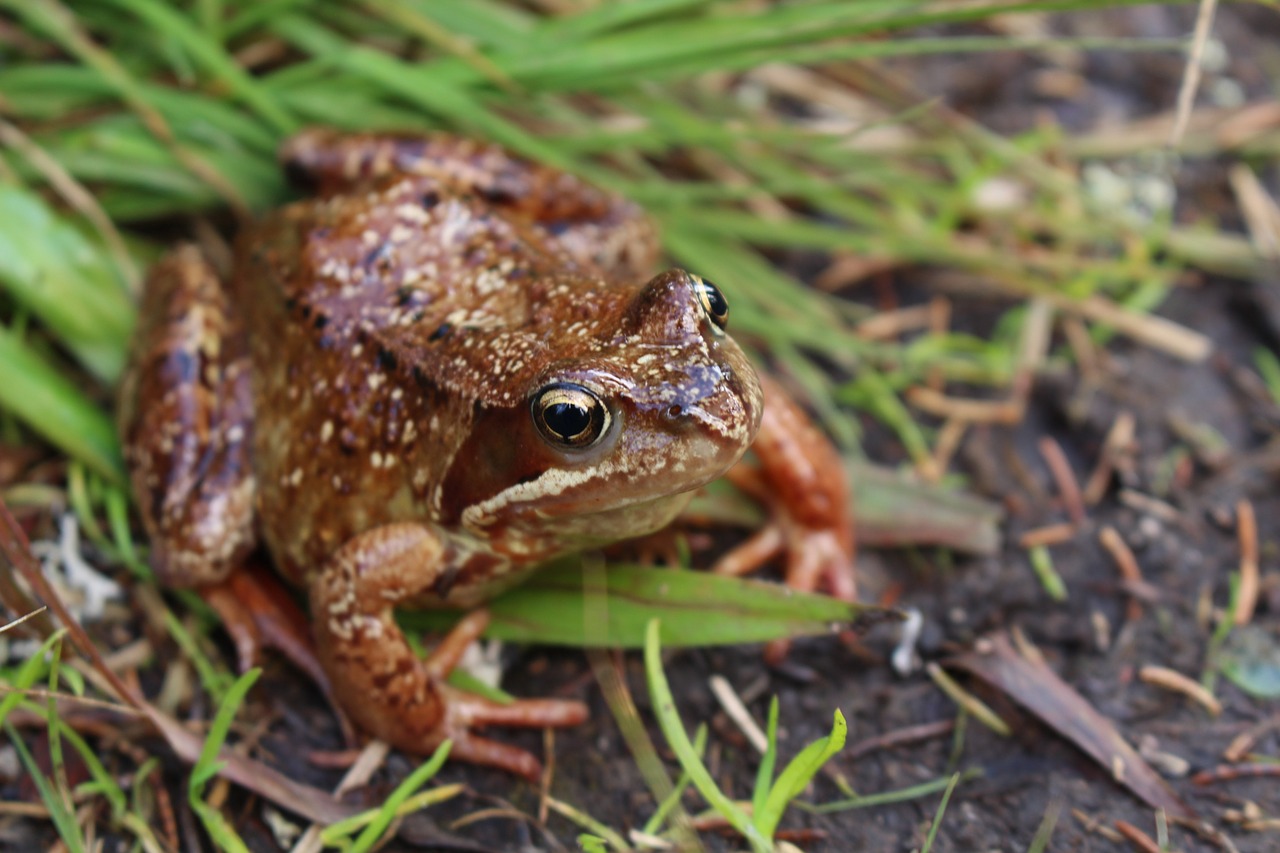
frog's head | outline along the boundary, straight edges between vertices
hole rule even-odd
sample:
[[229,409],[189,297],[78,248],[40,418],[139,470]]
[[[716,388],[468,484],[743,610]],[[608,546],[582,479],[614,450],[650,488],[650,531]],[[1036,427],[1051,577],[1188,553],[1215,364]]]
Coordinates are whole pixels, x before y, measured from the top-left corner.
[[[478,412],[471,433],[476,443],[460,450],[445,490],[458,504],[463,526],[529,535],[552,547],[581,547],[649,533],[666,525],[686,504],[693,491],[723,474],[749,448],[761,423],[762,397],[756,373],[726,330],[730,308],[724,294],[711,282],[679,269],[664,272],[636,290],[612,289],[607,300],[593,296],[597,316],[556,330],[564,339],[549,342],[549,359],[525,385],[521,405]],[[468,473],[455,479],[462,458]]]

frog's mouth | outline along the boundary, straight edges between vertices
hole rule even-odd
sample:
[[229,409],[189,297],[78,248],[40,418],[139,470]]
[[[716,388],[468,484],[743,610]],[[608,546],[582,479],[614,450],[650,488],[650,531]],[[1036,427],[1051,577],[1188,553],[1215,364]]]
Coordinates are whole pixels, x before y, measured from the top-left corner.
[[554,530],[557,536],[579,548],[602,546],[621,540],[648,535],[669,526],[688,504],[696,489],[676,494],[635,498],[629,501],[611,501],[606,505],[593,510],[587,502],[558,506],[554,512],[539,511],[545,528]]

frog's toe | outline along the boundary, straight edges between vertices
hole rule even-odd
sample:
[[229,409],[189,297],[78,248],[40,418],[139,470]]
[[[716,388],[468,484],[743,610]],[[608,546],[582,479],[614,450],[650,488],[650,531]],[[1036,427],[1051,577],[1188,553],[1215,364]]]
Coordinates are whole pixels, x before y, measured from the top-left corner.
[[585,704],[577,700],[535,699],[516,700],[508,703],[498,703],[443,684],[440,689],[450,706],[449,713],[450,719],[468,728],[487,725],[513,726],[542,728],[549,727],[560,728],[578,725],[587,720],[588,710]]
[[442,734],[454,741],[451,757],[478,764],[497,767],[536,781],[541,772],[541,763],[533,755],[522,749],[474,735],[472,729],[489,725],[543,728],[560,728],[578,725],[586,720],[589,711],[584,703],[570,700],[539,699],[519,700],[508,703],[498,703],[441,683],[436,687],[446,707],[446,719]]
[[834,597],[847,601],[853,601],[856,597],[856,579],[853,555],[835,531],[820,529],[806,529],[793,536],[787,546],[786,585],[794,589],[807,592],[817,591],[822,586]]

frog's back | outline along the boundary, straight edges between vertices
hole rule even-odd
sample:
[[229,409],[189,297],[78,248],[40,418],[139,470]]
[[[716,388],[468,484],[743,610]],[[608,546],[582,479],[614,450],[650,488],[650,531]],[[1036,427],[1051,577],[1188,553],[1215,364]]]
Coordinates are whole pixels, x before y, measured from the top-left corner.
[[402,178],[366,192],[297,203],[272,214],[242,247],[236,285],[249,328],[255,383],[255,469],[260,481],[263,530],[285,569],[321,559],[349,536],[376,525],[402,519],[434,517],[429,497],[445,475],[479,408],[522,405],[527,389],[548,362],[597,341],[599,326],[621,310],[635,288],[606,281],[602,272],[559,251],[536,226],[501,214],[476,198],[442,198],[415,178]]

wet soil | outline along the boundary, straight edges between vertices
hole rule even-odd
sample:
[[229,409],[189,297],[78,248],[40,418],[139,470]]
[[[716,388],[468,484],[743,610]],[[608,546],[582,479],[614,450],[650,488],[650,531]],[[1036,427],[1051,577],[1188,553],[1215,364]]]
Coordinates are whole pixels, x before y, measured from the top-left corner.
[[[1280,450],[1273,449],[1280,412],[1239,377],[1252,366],[1254,348],[1276,346],[1277,334],[1253,295],[1258,283],[1197,277],[1173,293],[1158,313],[1212,336],[1216,353],[1204,364],[1189,365],[1118,339],[1110,345],[1100,383],[1068,368],[1039,379],[1026,419],[1016,426],[971,431],[955,462],[972,490],[1006,507],[1005,548],[992,558],[963,558],[931,551],[865,551],[860,555],[861,595],[871,601],[890,594],[925,618],[918,651],[924,661],[942,661],[995,631],[1018,629],[1042,652],[1048,665],[1114,724],[1128,742],[1181,760],[1157,762],[1178,795],[1235,847],[1181,826],[1171,827],[1171,850],[1280,850],[1280,828],[1251,833],[1228,820],[1253,802],[1264,816],[1280,817],[1280,778],[1239,779],[1196,786],[1189,776],[1218,765],[1231,739],[1280,713],[1280,701],[1254,699],[1223,678],[1216,683],[1223,710],[1216,718],[1180,696],[1137,679],[1138,668],[1155,663],[1199,678],[1210,643],[1209,605],[1224,607],[1239,557],[1234,521],[1237,501],[1248,498],[1256,508],[1265,582],[1254,625],[1280,643],[1280,577],[1277,573]],[[825,733],[833,709],[840,708],[850,722],[849,746],[830,766],[863,795],[901,789],[974,767],[982,774],[956,788],[933,848],[937,853],[1026,850],[1049,811],[1061,810],[1048,850],[1119,851],[1132,848],[1095,828],[1126,821],[1155,836],[1154,814],[1098,764],[1000,693],[959,672],[956,676],[1011,724],[1012,735],[1005,738],[970,720],[960,736],[945,729],[958,710],[921,668],[900,677],[886,664],[897,630],[882,625],[853,647],[834,639],[798,641],[784,670],[766,668],[756,648],[703,649],[671,655],[666,668],[685,721],[711,724],[709,766],[726,792],[745,797],[757,768],[753,753],[710,696],[708,676],[721,674],[742,693],[756,718],[764,720],[769,696],[779,696],[783,760]],[[1076,133],[1171,109],[1182,69],[1180,58],[1153,54],[1082,54],[1072,58],[998,54],[987,57],[915,59],[892,66],[923,91],[1002,132],[1026,131],[1043,111]],[[641,826],[655,806],[580,653],[536,649],[520,651],[505,686],[517,695],[573,695],[591,703],[591,721],[555,737],[553,795],[619,831]],[[441,771],[440,782],[465,782],[474,793],[411,819],[389,850],[435,849],[451,820],[492,806],[495,816],[454,832],[481,850],[575,850],[576,826],[553,814],[543,829],[502,809],[538,814],[538,790],[499,773],[453,764]],[[1050,550],[1069,595],[1053,602],[1031,570],[1019,533],[1067,517],[1038,445],[1046,435],[1059,444],[1082,482],[1096,463],[1108,429],[1122,410],[1136,417],[1135,459],[1070,540]],[[308,749],[335,749],[341,738],[319,695],[284,664],[271,660],[251,703],[272,725],[262,742],[264,757],[299,780],[332,789],[342,774],[306,762]],[[783,823],[803,849],[813,851],[909,851],[922,846],[940,801],[934,794],[905,802],[820,816],[792,809]],[[1275,81],[1280,12],[1230,6],[1220,12],[1217,30],[1230,49],[1207,85],[1257,98]],[[1105,16],[1045,19],[1048,33],[1180,36],[1190,30],[1192,8],[1141,7]],[[1194,162],[1180,174],[1180,218],[1229,207],[1223,163]],[[1127,619],[1130,599],[1097,535],[1104,525],[1114,527],[1134,551],[1147,585],[1138,617]],[[256,801],[240,801],[236,826],[254,850],[279,850]],[[1226,442],[1224,451],[1199,460],[1172,424],[1173,415],[1214,430]],[[981,330],[1001,305],[963,297],[954,301],[957,326]],[[866,420],[866,455],[888,465],[902,461],[902,450],[883,430]],[[394,755],[365,794],[373,801],[407,774],[414,762]],[[867,739],[935,723],[935,733],[893,747],[857,749]],[[638,655],[621,661],[643,718],[651,721]],[[185,795],[184,769],[156,743],[177,802]],[[1170,512],[1133,508],[1121,500],[1121,488],[1163,500]],[[824,774],[805,799],[820,803],[845,796]],[[1280,756],[1279,726],[1256,740],[1254,753]],[[1068,98],[1052,71],[1065,68],[1083,84]],[[519,732],[502,737],[541,753],[541,735]],[[740,839],[707,833],[709,849],[742,849]],[[911,271],[913,292],[927,291],[928,274]],[[849,297],[874,305],[877,294],[856,289]],[[37,836],[8,836],[6,843],[34,843]]]
[[[1253,370],[1255,348],[1276,346],[1277,334],[1255,295],[1260,284],[1191,275],[1157,313],[1211,336],[1216,351],[1208,361],[1193,366],[1118,339],[1110,347],[1100,383],[1070,368],[1039,379],[1026,419],[1016,427],[980,429],[969,435],[956,463],[974,490],[1008,509],[1004,550],[990,559],[955,558],[930,552],[864,552],[859,559],[864,599],[900,590],[899,605],[919,609],[926,620],[919,650],[925,661],[941,661],[995,631],[1018,629],[1041,651],[1048,665],[1110,721],[1130,744],[1140,745],[1179,796],[1221,836],[1173,825],[1170,850],[1280,850],[1280,830],[1248,831],[1231,818],[1255,803],[1263,816],[1280,816],[1280,778],[1241,779],[1196,785],[1191,776],[1221,764],[1223,751],[1235,736],[1280,715],[1280,702],[1252,697],[1221,677],[1215,687],[1223,712],[1214,718],[1181,695],[1139,681],[1138,668],[1155,663],[1198,678],[1206,668],[1212,627],[1205,613],[1229,601],[1229,577],[1240,564],[1234,507],[1245,498],[1256,508],[1265,581],[1253,625],[1273,642],[1280,641],[1280,577],[1274,565],[1280,539],[1275,407],[1241,376]],[[971,721],[960,739],[949,733],[833,761],[833,767],[861,794],[902,789],[966,768],[981,768],[981,778],[960,784],[943,819],[935,851],[1025,851],[1049,811],[1061,811],[1048,850],[1113,851],[1133,848],[1094,828],[1125,821],[1156,837],[1154,811],[1117,783],[1105,769],[997,691],[961,674],[963,681],[1012,725],[1013,736],[1002,737]],[[812,674],[806,681],[764,667],[755,649],[713,649],[674,655],[667,669],[685,719],[712,725],[712,772],[727,790],[744,797],[757,766],[750,749],[713,702],[706,679],[717,673],[754,698],[748,705],[763,720],[769,696],[779,696],[786,756],[822,735],[835,707],[850,721],[850,742],[957,719],[956,707],[921,670],[900,678],[885,663],[896,631],[882,627],[856,649],[828,639],[797,643],[792,669]],[[1053,59],[1020,55],[904,61],[897,68],[925,92],[1003,132],[1026,131],[1046,113],[1073,132],[1085,132],[1172,109],[1183,67],[1179,56],[1103,53]],[[555,795],[616,828],[637,827],[653,808],[641,778],[594,687],[592,723],[557,737]],[[1136,423],[1134,464],[1111,487],[1070,541],[1049,549],[1069,596],[1055,603],[1036,579],[1017,536],[1028,529],[1067,518],[1038,443],[1047,436],[1059,444],[1082,482],[1098,460],[1107,431],[1121,411],[1133,414]],[[822,816],[792,810],[785,822],[808,851],[907,851],[922,846],[941,798],[936,794],[910,802]],[[1229,7],[1219,13],[1216,31],[1227,50],[1206,81],[1205,98],[1264,97],[1276,79],[1263,70],[1276,60],[1280,17],[1268,9]],[[1189,32],[1195,10],[1142,7],[1110,15],[1044,19],[1045,31],[1059,34],[1176,36]],[[1186,162],[1177,176],[1180,220],[1231,209],[1222,162]],[[1097,540],[1104,525],[1117,530],[1136,555],[1150,594],[1134,619],[1113,561]],[[867,454],[887,464],[902,461],[902,449],[867,421]],[[956,325],[981,328],[997,305],[959,298]],[[1211,428],[1225,445],[1197,456],[1179,423]],[[1127,506],[1120,491],[1159,497],[1173,511]],[[1079,88],[1066,98],[1046,71],[1065,68],[1078,77]],[[831,779],[821,776],[810,793],[814,803],[843,797]],[[632,691],[644,712],[645,690],[638,660],[626,660]],[[1280,755],[1280,731],[1272,730],[1252,746],[1258,755]],[[485,779],[485,783],[532,808],[536,795]],[[516,677],[512,689],[547,690],[547,677]],[[565,841],[577,832],[554,816],[549,825]],[[874,303],[875,295],[856,291],[851,298]],[[1275,193],[1276,172],[1260,171]],[[548,667],[567,665],[557,654]]]

